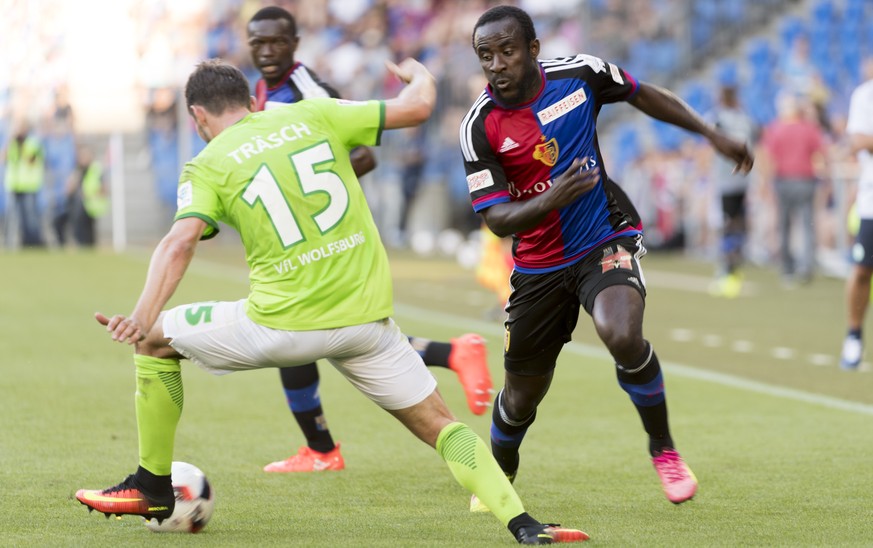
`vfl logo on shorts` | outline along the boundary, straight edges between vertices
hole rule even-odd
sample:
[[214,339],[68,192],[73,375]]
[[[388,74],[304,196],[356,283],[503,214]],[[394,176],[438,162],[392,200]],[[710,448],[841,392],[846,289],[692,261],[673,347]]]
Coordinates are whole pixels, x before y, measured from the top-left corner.
[[213,305],[205,305],[195,304],[185,309],[185,318],[188,324],[192,326],[195,326],[201,323],[210,323],[212,320]]
[[603,257],[600,263],[603,274],[611,270],[622,268],[632,270],[633,257],[631,253],[619,245],[614,248],[610,247],[603,250]]
[[508,352],[510,347],[510,332],[509,328],[505,324],[504,345],[504,352]]

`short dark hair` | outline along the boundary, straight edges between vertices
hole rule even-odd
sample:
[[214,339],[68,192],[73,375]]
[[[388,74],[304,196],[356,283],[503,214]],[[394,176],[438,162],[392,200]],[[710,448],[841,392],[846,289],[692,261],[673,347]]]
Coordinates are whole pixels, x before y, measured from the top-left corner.
[[475,25],[473,31],[473,38],[479,27],[489,23],[509,18],[515,20],[519,25],[523,33],[523,37],[528,44],[537,38],[535,28],[531,17],[522,9],[512,6],[501,5],[490,9],[480,16]]
[[289,11],[277,6],[269,6],[261,9],[254,14],[249,21],[248,23],[265,20],[284,20],[288,22],[290,36],[293,37],[297,36],[297,27],[295,18]]
[[185,94],[186,104],[189,109],[195,105],[203,106],[210,114],[220,115],[230,108],[239,107],[247,108],[250,104],[250,89],[248,81],[243,73],[236,67],[220,59],[209,59],[198,64],[195,69],[189,77],[185,87]]

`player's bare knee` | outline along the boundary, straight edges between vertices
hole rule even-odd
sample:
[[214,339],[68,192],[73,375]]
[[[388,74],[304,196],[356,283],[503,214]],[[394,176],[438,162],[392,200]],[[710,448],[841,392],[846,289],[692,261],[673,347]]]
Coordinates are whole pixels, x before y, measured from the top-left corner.
[[634,361],[641,355],[645,348],[645,343],[641,333],[623,326],[614,324],[603,328],[599,328],[598,332],[603,342],[614,359],[620,363],[628,363]]

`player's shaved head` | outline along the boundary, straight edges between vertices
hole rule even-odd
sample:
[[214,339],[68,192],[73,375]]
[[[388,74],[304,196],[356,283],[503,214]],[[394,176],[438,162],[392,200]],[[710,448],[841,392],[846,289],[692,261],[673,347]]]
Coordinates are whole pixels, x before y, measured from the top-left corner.
[[296,21],[292,14],[283,8],[276,6],[268,6],[255,13],[249,21],[249,23],[260,21],[274,21],[281,20],[287,22],[288,29],[290,37],[296,37],[297,31]]
[[522,9],[512,6],[506,6],[502,5],[491,8],[480,16],[473,28],[473,40],[475,40],[476,31],[481,27],[489,23],[509,19],[516,21],[520,28],[525,42],[529,43],[537,38],[535,28],[531,17]]

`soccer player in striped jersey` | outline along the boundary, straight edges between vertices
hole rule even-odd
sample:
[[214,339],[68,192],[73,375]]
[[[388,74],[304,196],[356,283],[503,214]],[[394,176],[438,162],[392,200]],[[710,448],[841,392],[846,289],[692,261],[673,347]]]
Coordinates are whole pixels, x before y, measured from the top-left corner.
[[[294,59],[299,40],[295,19],[289,12],[279,7],[264,7],[252,16],[247,26],[247,34],[252,60],[262,77],[256,84],[256,108],[261,110],[282,106],[317,97],[339,98],[339,93],[332,87],[319,79],[315,72]],[[263,470],[269,472],[312,472],[344,469],[345,463],[338,444],[334,442],[326,421],[319,393],[320,377],[316,362],[305,366],[282,368],[279,372],[287,403],[307,442],[297,453],[285,459],[268,464]],[[445,343],[418,337],[408,337],[412,345],[428,365],[449,368],[456,373],[464,389],[469,408],[476,415],[483,415],[490,404],[492,385],[484,342],[481,336],[469,332]],[[360,176],[373,170],[376,164],[372,150],[362,146],[352,150],[350,155],[355,175]]]
[[[412,434],[437,450],[457,482],[487,503],[520,544],[583,541],[589,537],[582,531],[544,524],[530,516],[483,441],[470,427],[456,420],[437,391],[436,380],[393,321],[392,280],[386,252],[348,156],[354,146],[379,144],[383,130],[419,125],[430,117],[436,100],[436,81],[424,66],[410,58],[389,67],[406,85],[394,99],[356,102],[326,98],[308,100],[280,109],[256,113],[245,76],[236,68],[217,59],[200,63],[184,88],[187,106],[207,146],[182,169],[174,223],[153,253],[144,287],[131,315],[96,316],[115,342],[134,344],[137,387],[135,400],[140,456],[138,470],[116,486],[101,490],[80,489],[75,496],[83,505],[108,515],[137,515],[162,520],[171,516],[175,505],[171,477],[175,435],[184,399],[180,362],[184,356],[216,375],[269,367],[298,366],[325,358],[365,396],[398,419]],[[200,240],[214,237],[222,222],[239,232],[250,271],[249,297],[237,301],[193,303],[162,311],[182,280]]]
[[[514,268],[505,324],[505,382],[492,407],[491,449],[507,476],[514,480],[519,466],[519,448],[552,381],[558,353],[571,338],[582,306],[592,319],[597,333],[614,359],[618,381],[635,406],[649,439],[647,447],[667,498],[677,504],[694,497],[697,481],[677,451],[669,428],[663,380],[658,358],[642,332],[646,286],[639,260],[645,252],[640,229],[611,190],[596,133],[597,115],[603,104],[626,101],[647,115],[705,136],[717,151],[734,161],[738,171],[749,172],[754,161],[745,144],[720,133],[669,91],[638,81],[620,67],[587,54],[539,61],[540,46],[531,17],[518,7],[499,6],[484,12],[473,28],[472,44],[488,84],[461,122],[460,141],[473,208],[497,236],[513,236]],[[485,508],[474,498],[470,510]]]

